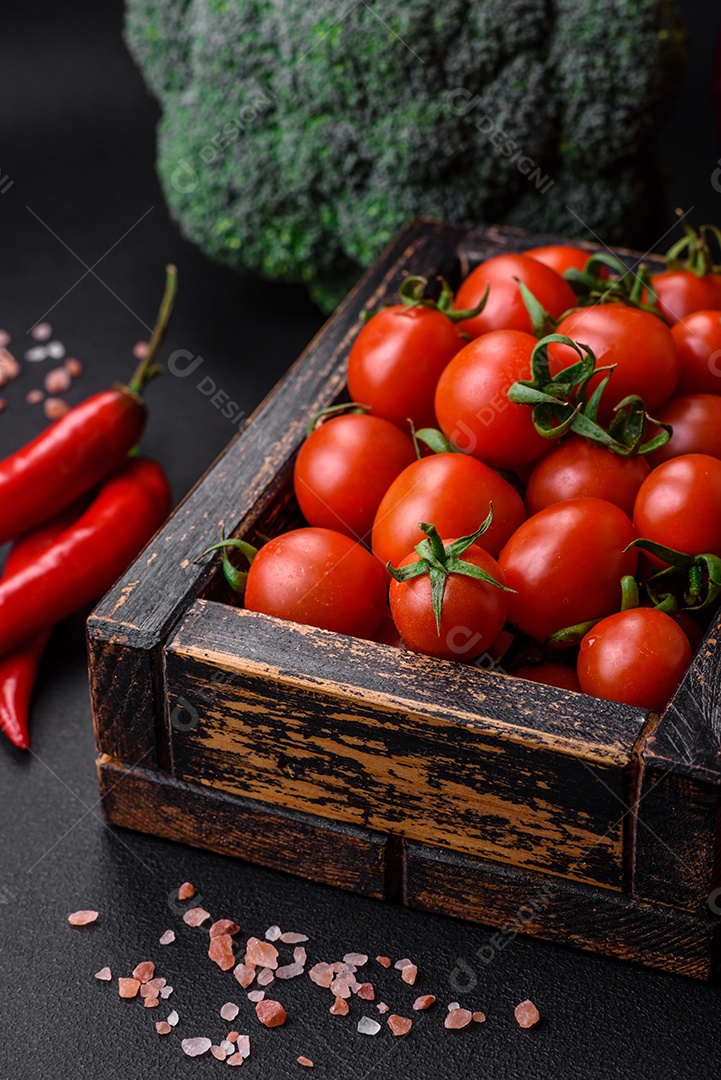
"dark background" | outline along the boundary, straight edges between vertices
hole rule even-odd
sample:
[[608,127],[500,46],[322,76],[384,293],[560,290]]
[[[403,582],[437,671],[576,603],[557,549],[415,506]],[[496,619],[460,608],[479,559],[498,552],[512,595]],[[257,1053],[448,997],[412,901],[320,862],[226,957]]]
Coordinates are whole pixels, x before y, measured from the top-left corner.
[[[81,617],[56,632],[45,662],[33,712],[33,753],[23,755],[0,743],[0,1080],[38,1080],[60,1075],[135,1080],[155,1072],[172,1079],[203,1075],[222,1066],[209,1057],[191,1062],[180,1053],[179,1038],[205,1033],[219,1040],[231,1026],[251,1033],[254,1051],[242,1074],[268,1079],[302,1074],[294,1059],[301,1053],[315,1059],[317,1077],[428,1080],[480,1076],[509,1080],[715,1076],[721,1066],[721,995],[716,988],[519,938],[484,968],[474,957],[493,931],[382,905],[189,849],[105,828],[99,818]],[[87,371],[68,397],[72,402],[130,373],[132,345],[153,321],[168,259],[179,265],[181,292],[168,346],[203,354],[206,374],[248,413],[287,367],[323,320],[301,291],[267,284],[214,267],[178,236],[165,211],[153,168],[153,129],[158,114],[120,40],[121,4],[116,0],[84,4],[17,5],[4,17],[0,89],[3,135],[0,173],[14,182],[0,197],[0,319],[20,355],[32,342],[25,331],[46,312],[69,353],[83,360]],[[310,961],[339,959],[348,949],[415,958],[421,971],[416,989],[406,988],[392,971],[377,979],[381,997],[406,1015],[417,992],[437,993],[436,1009],[420,1015],[409,1039],[393,1041],[387,1031],[373,1039],[356,1034],[359,1001],[346,1020],[327,1016],[327,996],[303,977],[280,992],[291,1016],[285,1029],[261,1031],[239,986],[205,958],[205,937],[185,927],[171,902],[174,888],[186,878],[195,882],[214,917],[233,916],[247,933],[261,934],[272,922],[310,934]],[[658,182],[666,187],[669,226],[674,205],[690,208],[693,222],[721,218],[721,196],[710,183],[720,152],[708,97],[715,30],[712,5],[687,5],[692,51],[682,102],[663,134]],[[143,447],[164,461],[180,499],[235,432],[189,381],[167,376],[149,389],[152,416]],[[166,1008],[147,1011],[118,999],[114,984],[96,983],[92,974],[107,963],[117,978],[150,957],[176,989]],[[41,383],[50,362],[28,366],[4,394],[9,408],[0,418],[0,456],[44,427],[41,409],[24,404],[25,393]],[[488,1023],[455,1034],[443,1031],[444,1006],[453,999],[488,1012]],[[528,1033],[514,1025],[512,1007],[528,995],[539,1005],[544,1022]],[[86,905],[102,912],[96,927],[70,929],[66,913]],[[174,1036],[161,1041],[152,1026],[174,1006],[182,1016]],[[463,994],[452,978],[460,958],[472,967],[477,986]],[[237,1000],[242,1015],[230,1026],[216,1012],[225,1000]],[[156,940],[170,926],[179,934],[177,944],[163,950]]]

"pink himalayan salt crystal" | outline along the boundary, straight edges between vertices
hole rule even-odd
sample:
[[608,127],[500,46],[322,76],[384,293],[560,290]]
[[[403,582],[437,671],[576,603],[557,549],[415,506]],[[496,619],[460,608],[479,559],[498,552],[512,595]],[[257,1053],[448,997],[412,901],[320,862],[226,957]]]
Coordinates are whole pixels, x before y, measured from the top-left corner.
[[181,1047],[184,1053],[188,1056],[193,1057],[200,1056],[208,1052],[212,1044],[211,1040],[206,1037],[197,1037],[182,1040]]
[[317,985],[326,988],[330,987],[333,981],[333,970],[327,963],[321,962],[316,964],[310,969],[309,974],[310,979]]
[[110,981],[112,977],[111,969],[108,967],[104,967],[95,974],[95,978],[101,981]]
[[225,935],[232,936],[239,932],[240,928],[236,923],[228,919],[221,919],[213,923],[210,928],[209,933],[210,938],[212,939],[218,936]]
[[221,1049],[225,1052],[226,1056],[234,1054],[236,1052],[236,1048],[230,1040],[225,1039],[220,1042]]
[[244,990],[251,985],[255,977],[255,966],[239,963],[234,970],[234,976]]
[[389,1006],[384,1002],[380,1002],[377,1004],[377,1008],[380,1013],[383,1014],[387,1013],[389,1010]]
[[455,1009],[450,1010],[444,1020],[444,1026],[448,1029],[454,1030],[466,1027],[472,1021],[472,1013],[468,1010],[460,1007]]
[[231,1051],[234,1049],[233,1045],[239,1037],[239,1033],[235,1030],[231,1030],[228,1034],[223,1042],[230,1044]]
[[183,921],[188,925],[192,927],[197,927],[210,918],[210,913],[201,907],[194,907],[186,911],[183,916]]
[[[141,985],[140,990],[141,998],[158,996],[166,984],[165,978],[159,977],[151,980],[146,983]],[[139,977],[133,973],[135,978]]]
[[373,985],[370,983],[363,983],[358,987],[357,994],[358,998],[370,1001],[375,1001],[375,991]]
[[149,961],[145,961],[138,964],[133,972],[133,978],[137,979],[140,983],[148,983],[153,978],[155,970],[155,966],[153,962]]
[[515,1019],[521,1028],[529,1028],[536,1024],[540,1019],[540,1014],[534,1003],[527,999],[515,1006],[514,1013]]
[[72,380],[70,374],[65,367],[58,367],[47,372],[44,381],[45,390],[50,394],[55,395],[61,394],[65,392],[70,388]]
[[387,1019],[387,1023],[394,1036],[401,1036],[405,1035],[411,1030],[413,1023],[411,1019],[395,1014],[391,1014]]
[[172,944],[175,940],[175,934],[173,930],[167,929],[162,935],[159,940],[160,945],[167,945]]
[[403,970],[406,966],[412,965],[412,961],[408,958],[404,958],[397,960],[393,967],[397,970]]
[[274,969],[278,967],[278,950],[270,943],[262,941],[255,937],[250,937],[247,942],[245,957],[245,965],[253,964],[263,968]]
[[48,341],[52,334],[52,325],[48,322],[40,322],[31,329],[30,333],[34,340],[39,341]]
[[173,992],[173,987],[165,985],[160,991],[160,995],[161,999],[167,999]]
[[73,379],[79,377],[83,372],[83,365],[81,361],[71,356],[64,361],[64,366],[66,370]]
[[120,977],[118,980],[118,985],[119,997],[127,999],[131,999],[136,997],[140,988],[140,984],[137,979]]
[[347,1015],[349,1011],[348,1002],[341,997],[335,996],[333,1005],[330,1007],[329,1012],[333,1015]]
[[69,412],[70,407],[66,402],[59,398],[53,397],[45,399],[43,410],[46,419],[53,421],[61,418]]
[[135,358],[142,361],[147,356],[149,349],[149,341],[138,340],[133,347],[132,353]]
[[11,339],[11,335],[4,329],[0,329],[0,347],[4,347],[10,344]]
[[256,1004],[256,1014],[260,1022],[266,1027],[271,1028],[284,1025],[287,1018],[286,1012],[282,1005],[278,1002],[273,1000],[266,999]]
[[173,1028],[177,1025],[179,1021],[179,1016],[176,1010],[174,1010],[167,1016],[167,1021]]
[[280,941],[286,944],[290,944],[295,945],[304,943],[308,941],[308,936],[300,933],[286,932],[280,935]]
[[195,894],[195,887],[189,882],[183,882],[178,890],[178,900],[184,900],[192,898]]
[[299,1056],[297,1059],[298,1064],[304,1067],[313,1068],[314,1064],[312,1060],[304,1056]]
[[25,359],[31,362],[40,362],[45,360],[48,354],[46,348],[42,346],[35,346],[24,352]]
[[390,968],[391,964],[390,958],[386,956],[377,956],[376,960],[379,964],[385,968]]
[[306,964],[307,958],[307,952],[303,946],[297,946],[294,950],[294,961],[302,966]]
[[431,994],[422,995],[417,998],[413,1005],[413,1009],[416,1011],[426,1011],[436,1000],[436,996]]
[[335,961],[330,967],[334,973],[346,975],[350,975],[354,974],[356,969],[354,965],[350,965],[342,961]]
[[46,355],[52,359],[60,359],[64,357],[65,353],[65,348],[62,342],[56,340],[48,343],[46,347],[45,346]]
[[330,988],[331,992],[338,997],[346,999],[350,998],[351,994],[350,984],[346,980],[340,979],[336,979],[331,983]]
[[277,940],[281,937],[282,932],[280,927],[274,924],[266,930],[265,935],[266,940],[273,942]]
[[231,1056],[226,1059],[226,1064],[235,1067],[242,1065],[244,1060],[240,1054],[236,1052]]
[[258,986],[268,986],[274,979],[274,975],[271,969],[266,967],[261,970],[257,977]]
[[21,366],[15,356],[5,348],[3,346],[0,350],[0,369],[7,380],[14,380],[21,372]]
[[457,1002],[453,1002],[448,1004],[447,1009],[449,1012],[455,1009],[456,1009],[460,1008],[460,1004]]
[[250,1042],[250,1036],[246,1034],[238,1035],[235,1041],[237,1045],[238,1051],[244,1059],[249,1057],[251,1049]]
[[375,1035],[379,1033],[381,1029],[381,1026],[379,1022],[372,1018],[363,1016],[358,1022],[357,1027],[357,1031],[362,1034],[369,1035]]
[[222,1019],[229,1021],[233,1021],[238,1016],[239,1010],[238,1005],[232,1002],[226,1002],[221,1008],[219,1013]]
[[304,969],[302,964],[295,962],[294,963],[280,967],[277,969],[275,974],[278,979],[284,980],[291,979],[300,975],[303,974]]
[[247,996],[249,1001],[256,1003],[262,1001],[265,997],[265,991],[261,990],[255,990],[249,992]]
[[208,954],[209,958],[223,971],[227,971],[234,967],[236,960],[233,952],[232,943],[232,938],[227,934],[222,934],[215,937],[211,937],[209,945]]
[[38,404],[43,400],[45,395],[42,390],[38,389],[30,390],[26,395],[26,402],[31,405]]
[[350,952],[343,957],[343,962],[349,965],[352,965],[357,968],[365,965],[368,960],[368,956],[364,954]]
[[171,1026],[165,1021],[158,1021],[155,1025],[156,1030],[158,1034],[164,1036],[170,1034],[172,1030]]
[[159,1000],[157,997],[153,997],[147,996],[144,1001],[144,1008],[153,1008],[159,1006]]
[[404,967],[401,971],[401,977],[404,982],[409,985],[414,985],[417,977],[418,971],[417,966],[411,964]]
[[481,1011],[473,1012],[472,1017],[473,1021],[478,1023],[482,1023],[486,1021],[486,1014]]
[[226,1060],[227,1055],[225,1049],[219,1046],[211,1045],[210,1051],[213,1056],[218,1060],[222,1061]]
[[89,910],[79,910],[68,915],[67,919],[70,924],[74,926],[82,926],[90,924],[96,921],[99,914],[97,911]]

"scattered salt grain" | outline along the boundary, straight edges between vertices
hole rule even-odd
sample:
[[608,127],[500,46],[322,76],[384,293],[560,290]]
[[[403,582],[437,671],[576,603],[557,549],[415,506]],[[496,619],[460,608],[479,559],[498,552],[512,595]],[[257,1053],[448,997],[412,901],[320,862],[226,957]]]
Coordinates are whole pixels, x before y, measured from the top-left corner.
[[298,1064],[304,1067],[313,1068],[314,1064],[312,1060],[304,1056],[299,1056],[297,1059]]
[[50,397],[45,400],[43,410],[46,419],[53,421],[61,418],[69,412],[70,407],[66,402],[59,398],[55,397]]
[[236,923],[228,919],[221,919],[212,924],[209,931],[210,939],[223,935],[232,936],[239,932],[240,928]]
[[345,979],[336,979],[331,983],[330,988],[331,992],[337,996],[346,999],[350,998],[351,994],[350,984]]
[[167,985],[160,990],[160,997],[163,999],[167,999],[173,992],[173,987]]
[[455,1009],[450,1010],[444,1020],[444,1026],[448,1029],[454,1030],[466,1027],[472,1021],[472,1013],[468,1010],[460,1007]]
[[383,1014],[387,1013],[389,1010],[389,1006],[384,1002],[380,1002],[377,1004],[377,1008],[380,1013]]
[[411,1019],[395,1014],[391,1014],[387,1019],[387,1023],[394,1036],[401,1036],[405,1035],[411,1030],[413,1023]]
[[165,931],[161,937],[160,936],[159,943],[162,945],[167,945],[172,944],[175,940],[175,932],[169,929]]
[[153,1008],[159,1006],[159,1000],[157,997],[153,997],[147,996],[144,1001],[144,1008]]
[[249,992],[247,996],[250,1001],[254,1003],[261,1001],[265,998],[265,991],[261,990],[255,990]]
[[0,329],[0,347],[4,347],[10,344],[11,338],[10,334],[6,331],[4,329]]
[[217,1060],[224,1061],[227,1056],[226,1052],[221,1046],[211,1045],[210,1049],[211,1053]]
[[209,912],[201,907],[195,907],[186,911],[183,916],[183,921],[188,925],[192,927],[197,927],[211,917]]
[[238,1032],[234,1030],[232,1030],[227,1034],[225,1042],[226,1041],[231,1044],[231,1045],[235,1043],[240,1036]]
[[397,970],[402,970],[413,963],[409,958],[403,958],[395,962],[394,967]]
[[[165,978],[159,977],[160,978],[155,978],[141,985],[140,990],[141,997],[157,997],[166,984]],[[138,977],[134,972],[134,977]]]
[[244,1060],[239,1053],[235,1053],[226,1059],[226,1064],[235,1067],[242,1065]]
[[517,1005],[514,1011],[514,1015],[517,1022],[521,1028],[529,1028],[536,1024],[540,1019],[539,1011],[533,1002],[527,999]]
[[260,1022],[266,1027],[271,1028],[284,1025],[287,1018],[286,1012],[282,1005],[278,1002],[273,1000],[266,999],[256,1005],[256,1014]]
[[414,985],[417,977],[418,971],[417,967],[412,964],[404,966],[401,972],[401,977],[404,982],[409,985]]
[[357,996],[361,999],[371,1001],[375,1001],[375,989],[371,983],[362,983],[357,990]]
[[417,998],[413,1005],[413,1009],[416,1011],[426,1011],[436,1000],[436,996],[431,994],[426,995],[422,995]]
[[179,1016],[176,1010],[174,1010],[168,1015],[167,1020],[168,1024],[172,1027],[174,1027],[178,1024],[179,1020]]
[[357,1027],[357,1031],[362,1034],[369,1035],[375,1035],[379,1033],[381,1029],[380,1023],[373,1018],[363,1016],[358,1022]]
[[83,363],[75,357],[65,358],[64,365],[65,369],[73,379],[78,378],[83,372]]
[[265,939],[271,942],[278,940],[281,936],[282,932],[280,927],[274,924],[267,929],[265,933]]
[[287,932],[280,935],[280,941],[286,944],[291,944],[295,945],[304,943],[308,941],[308,936],[303,934],[291,932]]
[[149,349],[149,341],[140,340],[133,345],[132,353],[135,358],[142,361],[147,356]]
[[460,1008],[460,1004],[457,1002],[452,1002],[448,1004],[447,1008],[449,1012],[456,1009]]
[[481,1011],[473,1012],[472,1017],[473,1021],[478,1023],[482,1023],[486,1021],[486,1014]]
[[158,1034],[164,1036],[170,1034],[172,1030],[171,1026],[165,1021],[158,1021],[155,1025],[156,1030]]
[[48,343],[46,347],[46,355],[52,359],[62,359],[65,354],[65,348],[61,341],[55,340]]
[[268,986],[274,979],[273,971],[267,967],[261,970],[257,977],[258,986]]
[[97,911],[89,910],[80,910],[68,915],[68,922],[74,926],[82,926],[90,924],[96,921],[99,913]]
[[138,980],[133,978],[121,978],[118,979],[118,988],[120,997],[126,999],[131,999],[136,997],[140,988],[140,984]]
[[39,389],[30,390],[26,395],[26,402],[31,405],[40,403],[44,398],[44,392]]
[[208,1052],[212,1044],[211,1040],[206,1037],[196,1037],[194,1038],[184,1039],[181,1044],[183,1052],[188,1056],[193,1057],[200,1056]]
[[184,882],[178,889],[178,900],[184,900],[192,898],[195,894],[195,887],[189,882]]
[[108,967],[104,967],[95,974],[95,978],[101,981],[110,981],[112,978],[111,969]]
[[52,336],[52,327],[50,323],[46,322],[40,322],[33,327],[30,332],[33,339],[37,341],[46,341]]
[[237,1045],[238,1051],[244,1059],[249,1057],[251,1051],[250,1040],[250,1036],[246,1034],[239,1035],[235,1041]]
[[4,377],[4,381],[9,381],[18,377],[21,372],[21,365],[13,354],[6,348],[2,347],[0,350],[0,370]]
[[294,959],[296,963],[301,965],[305,965],[307,958],[307,952],[303,946],[297,946],[294,950]]
[[50,394],[55,395],[61,394],[65,392],[70,388],[72,380],[69,372],[64,367],[61,367],[50,370],[46,375],[44,381],[45,390]]
[[303,974],[304,969],[302,964],[295,962],[294,963],[280,967],[277,969],[275,974],[278,979],[284,980],[291,979],[300,975]]
[[332,1015],[347,1015],[349,1011],[348,1002],[341,997],[335,996],[333,1005],[332,1005],[329,1010]]
[[153,978],[155,970],[155,966],[153,962],[149,961],[145,961],[138,964],[133,972],[133,978],[137,979],[141,984],[149,983]]
[[376,960],[379,964],[385,968],[390,968],[391,962],[390,958],[386,956],[377,956]]
[[39,362],[45,360],[48,354],[46,348],[41,346],[35,346],[25,351],[24,356],[25,359],[30,362]]
[[327,963],[321,962],[315,965],[310,969],[309,974],[310,979],[317,985],[326,988],[330,987],[333,981],[333,970]]
[[245,965],[255,964],[263,968],[274,969],[278,967],[278,951],[271,943],[260,941],[257,937],[252,937],[247,940],[245,959]]
[[357,967],[355,968],[364,966],[368,960],[368,955],[357,953],[347,953],[343,958],[344,963]]
[[220,1016],[225,1020],[231,1021],[235,1019],[239,1012],[239,1006],[236,1004],[231,1002],[227,1002],[220,1008]]
[[252,965],[248,965],[240,963],[234,968],[234,976],[241,986],[245,989],[253,983],[255,976],[255,967]]
[[236,963],[236,959],[233,952],[232,939],[229,934],[221,934],[215,937],[211,937],[209,945],[208,954],[209,958],[223,971],[227,971],[234,967]]
[[229,1040],[226,1039],[221,1041],[220,1046],[227,1056],[234,1053],[236,1049],[233,1043]]

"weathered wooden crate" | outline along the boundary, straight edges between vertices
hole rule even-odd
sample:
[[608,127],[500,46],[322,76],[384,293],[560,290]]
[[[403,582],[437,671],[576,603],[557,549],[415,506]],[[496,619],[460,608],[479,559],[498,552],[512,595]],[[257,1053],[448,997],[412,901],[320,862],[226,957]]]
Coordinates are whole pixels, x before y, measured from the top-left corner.
[[499,927],[496,949],[520,932],[706,979],[718,968],[721,889],[718,854],[720,677],[716,620],[672,704],[661,717],[639,710],[250,613],[229,604],[216,562],[194,560],[221,532],[248,537],[280,529],[297,518],[291,480],[293,460],[312,414],[344,397],[346,357],[363,309],[392,301],[405,272],[458,279],[480,260],[543,240],[513,229],[485,228],[470,232],[424,219],[410,224],[379,260],[91,617],[88,626],[93,710],[104,815],[109,822],[228,854],[376,897]]

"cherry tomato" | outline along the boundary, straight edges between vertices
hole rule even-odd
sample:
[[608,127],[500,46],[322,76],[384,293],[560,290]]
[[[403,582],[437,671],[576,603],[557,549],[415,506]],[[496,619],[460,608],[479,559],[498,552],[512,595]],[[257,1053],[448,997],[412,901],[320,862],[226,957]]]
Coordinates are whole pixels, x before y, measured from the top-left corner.
[[577,692],[582,690],[575,670],[566,664],[553,662],[543,662],[535,665],[529,665],[519,668],[514,674],[518,678]]
[[250,567],[245,590],[245,606],[248,610],[361,638],[371,638],[381,623],[386,609],[386,575],[383,567],[367,550],[341,533],[319,528],[302,528],[285,533],[269,541],[259,550]]
[[[587,263],[594,253],[579,247],[563,244],[556,244],[533,248],[523,252],[528,257],[533,258],[554,270],[558,274],[562,276],[567,269],[585,270]],[[602,266],[600,270],[602,278],[608,278],[608,273],[606,268]]]
[[586,634],[581,643],[577,666],[579,682],[584,692],[602,698],[659,712],[664,710],[692,659],[691,647],[683,629],[668,615],[651,608],[637,608],[611,615],[601,621]]
[[512,469],[535,460],[548,451],[550,442],[538,433],[533,425],[532,408],[508,401],[508,390],[516,381],[531,378],[531,355],[538,341],[530,334],[513,330],[497,330],[475,339],[457,354],[442,374],[435,394],[435,410],[439,425],[454,447],[464,453],[468,453],[495,467]]
[[528,480],[525,497],[526,509],[529,516],[554,503],[582,497],[596,497],[615,504],[631,518],[638,489],[651,470],[645,457],[633,456],[625,457],[615,454],[599,444],[595,444],[579,436],[571,436],[553,447],[549,454],[536,464]]
[[664,462],[652,471],[641,486],[636,501],[633,518],[638,536],[690,555],[710,553],[721,556],[721,460],[704,454],[688,454]]
[[389,561],[396,567],[425,536],[417,527],[420,522],[434,523],[441,535],[461,536],[473,533],[487,516],[490,502],[493,507],[493,521],[487,532],[476,543],[495,556],[525,518],[523,503],[519,494],[507,481],[482,462],[465,454],[447,453],[424,458],[407,467],[389,487],[378,509],[372,532],[372,550],[384,565]]
[[[407,648],[431,656],[444,659],[471,660],[484,653],[499,635],[507,616],[509,594],[491,584],[457,573],[449,573],[446,577],[439,634],[432,605],[430,576],[425,574],[401,583],[392,579],[390,587],[390,604],[395,624]],[[462,560],[477,566],[504,585],[504,576],[496,561],[482,548],[473,543],[462,555]],[[401,562],[401,567],[418,561],[418,555],[414,551]],[[443,540],[445,546],[453,540]]]
[[336,530],[360,541],[369,540],[375,514],[383,496],[392,482],[416,457],[412,441],[393,424],[378,417],[368,415],[348,414],[328,419],[315,429],[300,448],[294,470],[294,489],[301,511],[310,525]]
[[581,498],[554,504],[531,517],[520,526],[501,552],[498,561],[506,576],[508,586],[517,591],[509,599],[509,621],[541,644],[551,635],[567,627],[608,615],[621,605],[621,577],[635,573],[637,562],[636,551],[623,551],[636,537],[631,521],[618,506],[597,498]]
[[466,344],[459,326],[441,312],[430,308],[396,305],[375,313],[357,335],[349,354],[347,381],[351,399],[369,407],[374,414],[408,430],[408,418],[418,428],[436,425],[433,406],[436,385],[442,372],[451,359]]
[[716,274],[698,275],[688,270],[667,270],[651,276],[651,284],[658,297],[657,306],[669,323],[673,325],[683,320],[690,314],[700,310],[721,307],[721,276]]
[[699,393],[672,398],[656,412],[656,419],[673,426],[673,433],[669,441],[657,450],[647,456],[654,468],[662,462],[678,456],[696,453],[706,454],[713,457],[721,458],[721,397],[710,394]]
[[[556,331],[589,346],[595,355],[598,366],[617,365],[603,396],[599,417],[604,424],[612,417],[613,407],[630,394],[640,395],[650,412],[671,397],[679,378],[680,365],[670,328],[657,316],[616,302],[577,310],[563,319]],[[550,371],[554,374],[578,360],[578,354],[567,345],[553,344],[548,347]],[[590,393],[597,386],[602,376],[597,374],[589,383]]]
[[672,327],[672,334],[680,360],[681,368],[677,390],[678,394],[699,393],[721,394],[721,310],[704,310],[695,312]]
[[545,309],[555,318],[576,305],[576,297],[569,284],[556,272],[538,261],[525,255],[496,255],[477,266],[459,287],[454,306],[461,310],[475,307],[480,301],[488,284],[490,292],[483,311],[476,316],[459,324],[459,328],[474,338],[491,330],[510,329],[531,333],[531,321],[523,301],[516,279],[526,285]]

